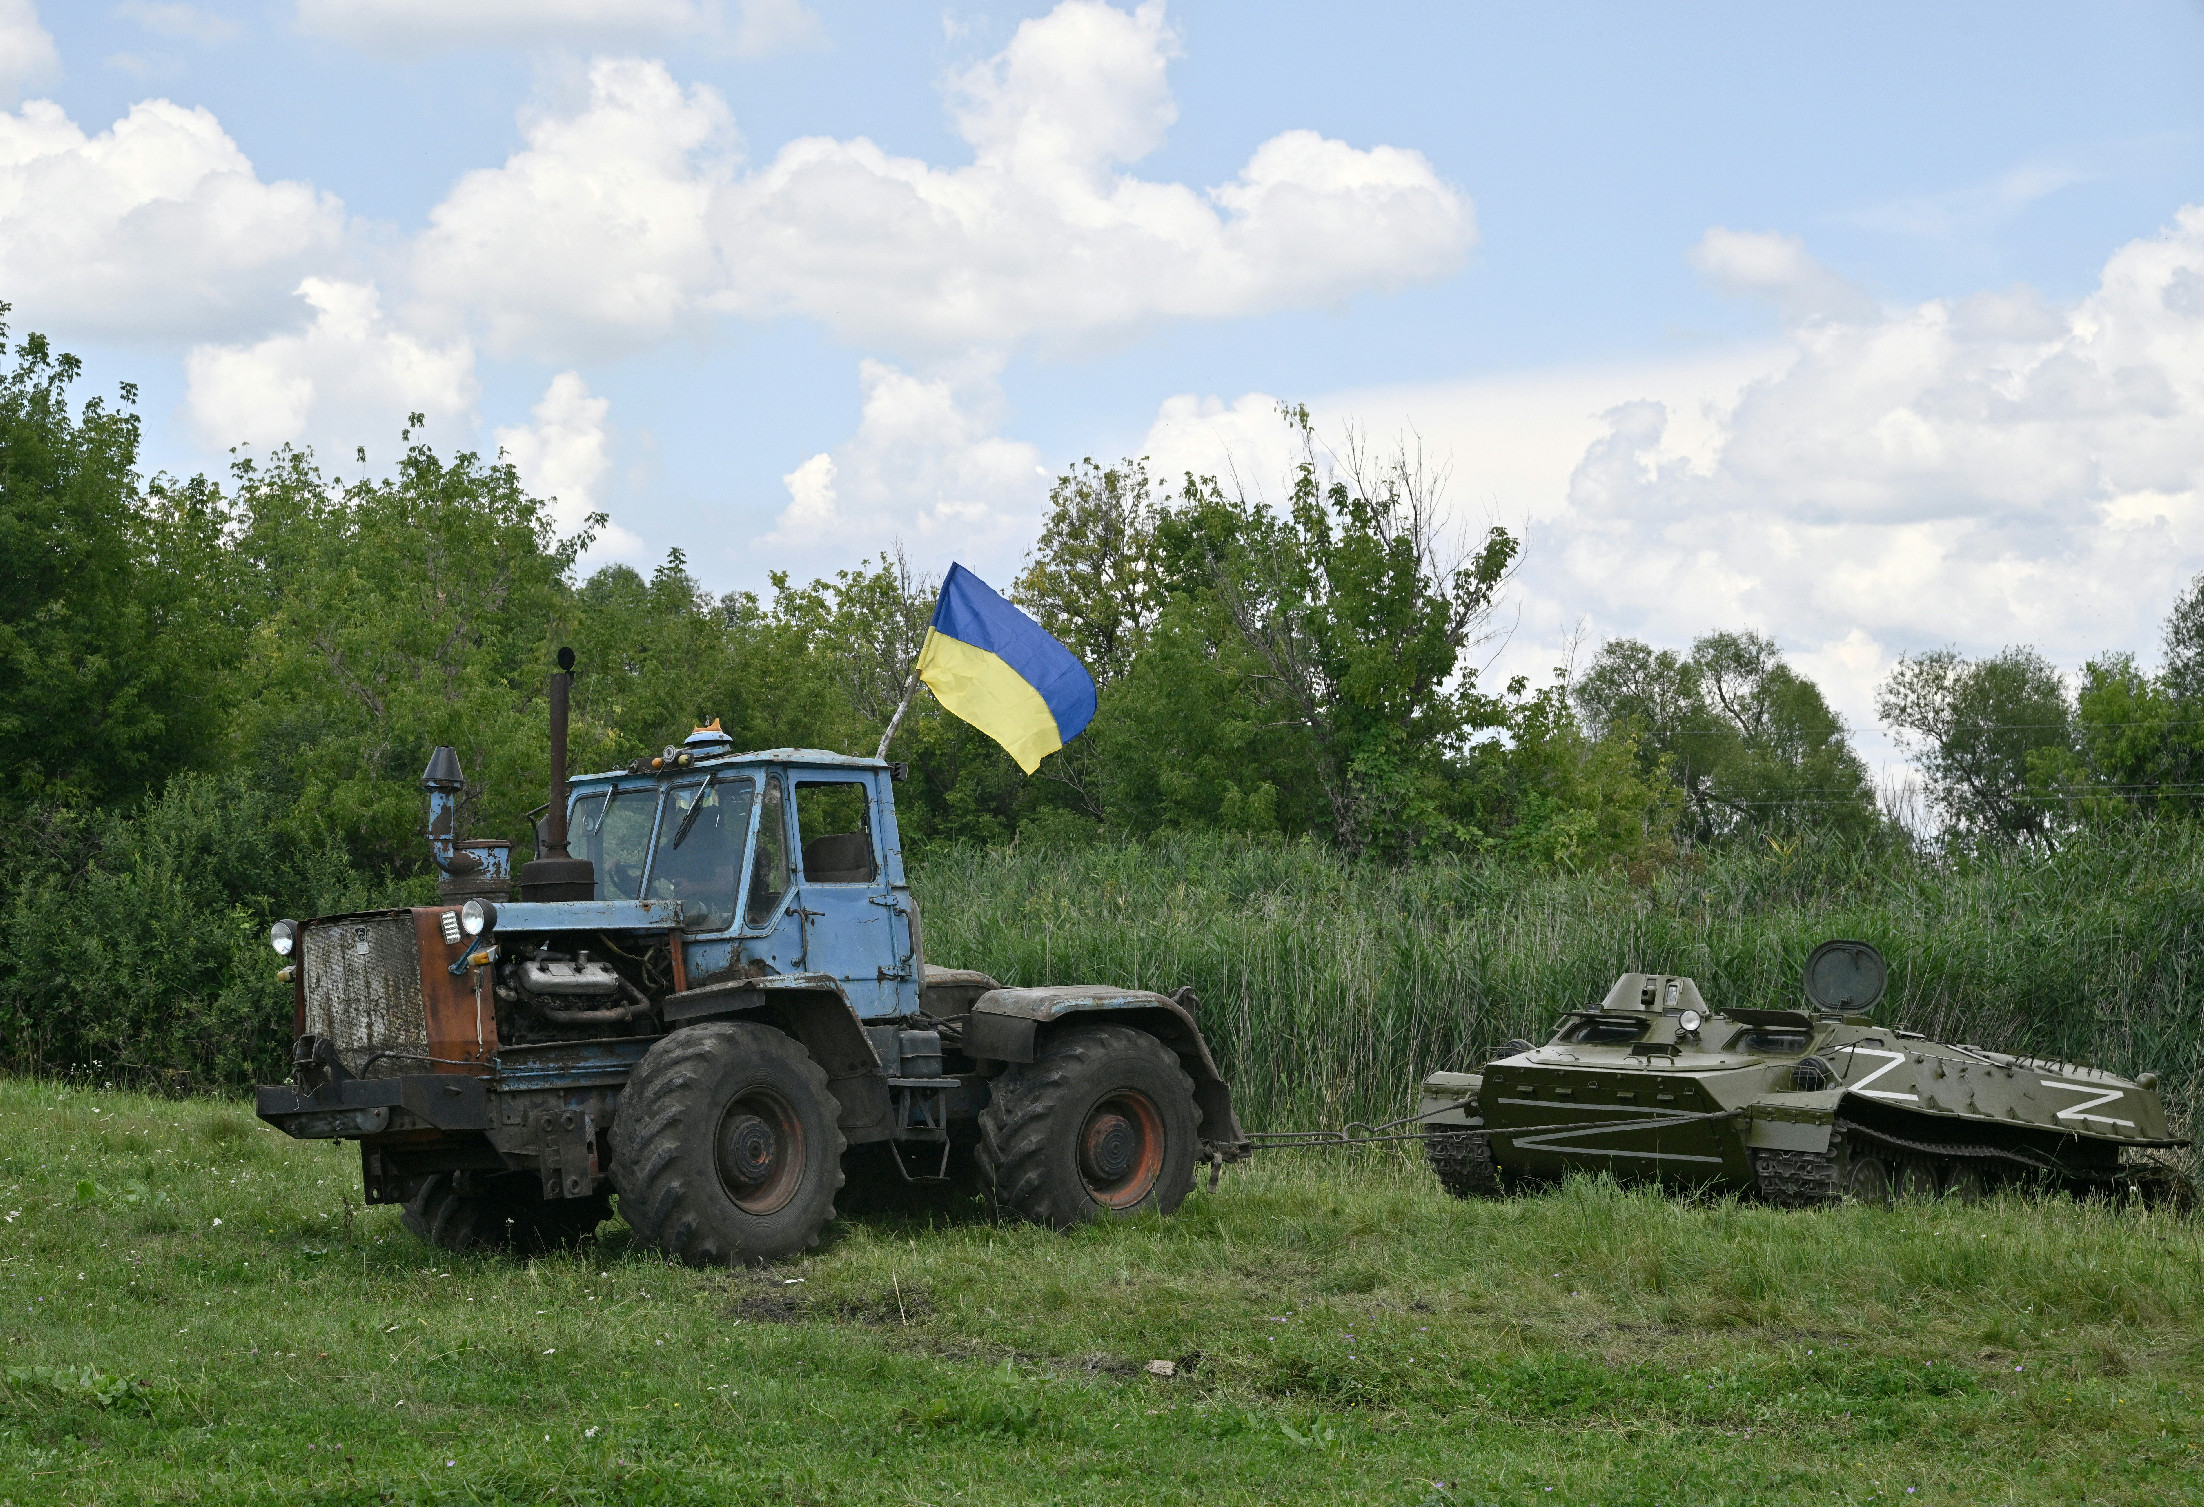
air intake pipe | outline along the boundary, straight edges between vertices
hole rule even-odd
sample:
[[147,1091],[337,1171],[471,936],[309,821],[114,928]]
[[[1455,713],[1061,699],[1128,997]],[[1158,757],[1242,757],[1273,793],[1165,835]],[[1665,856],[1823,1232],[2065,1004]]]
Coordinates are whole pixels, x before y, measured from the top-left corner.
[[587,859],[573,859],[568,852],[567,753],[570,693],[575,660],[572,648],[561,647],[557,654],[558,671],[549,678],[548,693],[550,720],[550,800],[543,827],[543,840],[537,856],[522,868],[520,876],[521,898],[524,902],[592,900],[596,894],[594,867]]
[[453,903],[477,897],[500,901],[508,897],[510,880],[510,843],[501,839],[462,839],[457,832],[458,800],[464,789],[464,778],[456,751],[448,745],[436,746],[421,781],[428,796],[428,835],[432,860],[439,872],[440,898]]

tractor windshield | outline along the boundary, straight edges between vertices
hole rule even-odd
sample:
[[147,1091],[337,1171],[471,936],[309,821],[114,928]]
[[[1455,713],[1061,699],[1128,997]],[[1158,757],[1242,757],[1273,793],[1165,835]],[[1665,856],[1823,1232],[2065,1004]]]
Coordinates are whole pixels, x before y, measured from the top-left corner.
[[570,820],[570,842],[572,850],[595,865],[598,900],[639,900],[658,801],[657,789],[631,787],[606,793],[588,793],[575,802]]
[[679,901],[685,927],[708,931],[724,930],[733,925],[742,853],[748,832],[755,783],[747,777],[724,777],[715,781],[676,788],[669,795],[665,818],[648,886],[648,898]]

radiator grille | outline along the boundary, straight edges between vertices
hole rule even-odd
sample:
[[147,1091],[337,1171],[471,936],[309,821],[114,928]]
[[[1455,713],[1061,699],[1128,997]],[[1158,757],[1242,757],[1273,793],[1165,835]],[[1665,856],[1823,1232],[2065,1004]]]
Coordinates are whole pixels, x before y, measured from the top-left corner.
[[387,1077],[425,1070],[424,1060],[429,1050],[417,934],[410,911],[317,923],[304,932],[305,1006],[306,1031],[330,1038],[347,1069],[360,1077]]

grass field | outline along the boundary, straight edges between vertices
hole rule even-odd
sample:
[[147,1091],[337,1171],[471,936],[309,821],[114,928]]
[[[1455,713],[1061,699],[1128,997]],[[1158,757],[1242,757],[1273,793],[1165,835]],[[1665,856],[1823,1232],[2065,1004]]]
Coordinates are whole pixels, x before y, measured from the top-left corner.
[[2204,1225],[2167,1216],[2041,1201],[1786,1213],[1723,1202],[1682,1205],[1592,1182],[1506,1203],[1454,1203],[1408,1158],[1267,1164],[1195,1193],[1178,1216],[1062,1235],[990,1225],[969,1200],[846,1217],[813,1259],[764,1272],[687,1272],[631,1249],[617,1221],[579,1254],[529,1263],[450,1258],[407,1237],[392,1210],[360,1211],[354,1156],[280,1138],[233,1101],[169,1101],[16,1079],[0,1083],[0,1499],[10,1502],[1157,1503],[2171,1502],[2204,1500]]

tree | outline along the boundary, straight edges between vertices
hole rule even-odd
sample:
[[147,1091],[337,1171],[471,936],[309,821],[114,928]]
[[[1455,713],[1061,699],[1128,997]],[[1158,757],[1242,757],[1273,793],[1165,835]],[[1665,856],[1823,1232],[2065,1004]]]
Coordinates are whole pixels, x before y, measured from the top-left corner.
[[1277,717],[1303,730],[1336,839],[1349,852],[1377,851],[1397,859],[1427,844],[1466,838],[1450,789],[1449,758],[1459,754],[1470,730],[1496,722],[1495,706],[1460,669],[1463,651],[1480,637],[1520,548],[1508,531],[1493,526],[1473,552],[1453,553],[1441,525],[1439,504],[1445,478],[1406,447],[1379,461],[1351,435],[1329,480],[1320,472],[1313,429],[1305,406],[1281,409],[1303,446],[1283,515],[1212,479],[1189,479],[1180,501],[1158,529],[1172,575],[1210,591],[1257,659]]
[[2044,790],[2045,777],[2058,778],[2074,753],[2073,710],[2058,671],[2034,648],[2014,647],[1976,662],[1947,649],[1901,660],[1878,694],[1878,709],[1916,758],[1930,787],[1931,796],[1955,832],[1980,837],[2050,838],[2059,823],[2059,801]]
[[1628,639],[1609,640],[1574,689],[1574,701],[1596,739],[1633,739],[1642,769],[1663,765],[1683,795],[1692,834],[1706,840],[1746,831],[1785,831],[1814,827],[1863,833],[1876,822],[1876,806],[1865,767],[1850,744],[1847,729],[1812,682],[1786,666],[1775,642],[1750,631],[1712,633],[1699,638],[1685,657]]
[[[204,510],[205,490],[173,489],[151,504],[141,494],[137,465],[140,431],[133,386],[124,384],[117,408],[93,397],[72,414],[68,392],[82,365],[34,333],[16,345],[14,369],[0,378],[0,713],[0,773],[12,798],[51,795],[114,802],[157,787],[176,768],[204,765],[217,745],[222,703],[219,683],[235,643],[223,636],[230,619],[198,601],[224,520]],[[0,321],[0,354],[6,349],[6,324]]]
[[461,452],[446,462],[424,443],[412,443],[392,478],[337,485],[303,453],[281,450],[264,466],[242,459],[234,469],[240,552],[264,600],[243,667],[243,697],[234,735],[238,755],[266,786],[288,794],[300,818],[341,835],[359,859],[390,872],[412,872],[423,863],[419,775],[437,743],[456,747],[469,780],[461,817],[471,833],[522,839],[548,780],[543,695],[552,650],[573,621],[572,567],[590,534],[557,538],[545,503],[524,493],[513,467]]
[[1158,515],[1144,458],[1104,469],[1089,458],[1056,479],[1050,495],[1050,511],[1025,568],[1015,584],[1011,597],[1081,660],[1100,688],[1125,676],[1144,645],[1167,596],[1154,536]]

